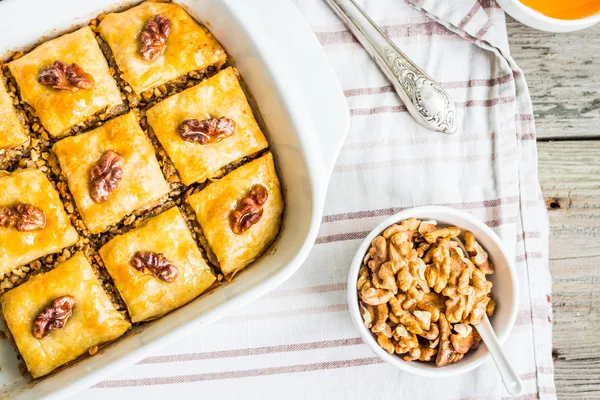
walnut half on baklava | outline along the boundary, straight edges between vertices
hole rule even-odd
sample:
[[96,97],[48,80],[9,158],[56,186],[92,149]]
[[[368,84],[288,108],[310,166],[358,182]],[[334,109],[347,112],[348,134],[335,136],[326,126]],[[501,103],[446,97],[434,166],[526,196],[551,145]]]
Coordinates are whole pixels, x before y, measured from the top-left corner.
[[23,100],[33,107],[42,124],[52,136],[56,137],[66,134],[74,125],[84,122],[98,112],[118,106],[123,103],[120,92],[115,81],[109,72],[108,64],[97,42],[94,34],[89,27],[84,27],[76,31],[46,42],[24,56],[9,63],[9,68],[19,87]]
[[124,79],[132,88],[134,92],[138,94],[168,82],[195,70],[200,70],[208,68],[219,69],[226,59],[226,54],[211,34],[203,27],[197,23],[179,6],[174,4],[149,1],[120,13],[113,13],[106,16],[99,25],[99,32],[110,48]]
[[257,123],[233,68],[229,67],[199,84],[166,99],[147,111],[148,123],[173,162],[184,184],[188,185],[198,181],[203,181],[214,176],[221,168],[244,157],[249,156],[267,147],[268,143]]
[[90,348],[116,339],[129,329],[130,325],[114,307],[98,281],[89,262],[82,253],[78,253],[48,273],[38,275],[21,285],[9,291],[0,298],[3,314],[14,341],[30,372],[34,378],[46,375],[56,368],[84,354]]
[[188,202],[194,210],[199,223],[210,247],[216,256],[224,274],[229,278],[248,265],[266,251],[279,232],[282,222],[282,215],[284,206],[278,178],[274,167],[272,153],[267,154],[233,171],[221,179],[208,185],[205,189],[190,196]]
[[101,233],[133,211],[151,206],[168,193],[169,188],[162,174],[151,143],[140,127],[133,112],[113,119],[98,128],[86,133],[66,138],[56,143],[53,147],[85,225],[93,233]]
[[8,273],[15,268],[28,263],[40,257],[57,252],[76,243],[79,237],[76,231],[73,227],[56,191],[46,176],[40,171],[36,169],[25,169],[7,173],[0,171],[0,274]]
[[125,302],[133,322],[137,322],[156,318],[186,303],[198,296],[214,283],[216,278],[204,260],[178,208],[174,207],[169,210],[149,220],[143,225],[123,235],[116,237],[100,249],[100,254],[107,269]]

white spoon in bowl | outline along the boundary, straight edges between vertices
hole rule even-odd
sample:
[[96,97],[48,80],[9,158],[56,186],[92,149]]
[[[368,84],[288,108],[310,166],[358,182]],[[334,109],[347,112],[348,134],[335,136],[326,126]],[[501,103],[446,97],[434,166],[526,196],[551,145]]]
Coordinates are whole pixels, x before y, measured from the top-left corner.
[[494,361],[503,381],[507,391],[510,395],[515,396],[521,394],[523,390],[523,386],[522,382],[509,362],[499,342],[488,318],[486,314],[477,326],[475,326],[478,332],[486,346],[491,356]]
[[[523,385],[520,379],[508,361],[505,354],[502,349],[487,315],[484,315],[484,317],[476,327],[475,327],[484,342],[494,361],[509,394],[513,396],[519,395],[523,390]],[[453,238],[450,240],[457,243],[457,244],[465,254],[468,254],[463,242],[457,238]]]

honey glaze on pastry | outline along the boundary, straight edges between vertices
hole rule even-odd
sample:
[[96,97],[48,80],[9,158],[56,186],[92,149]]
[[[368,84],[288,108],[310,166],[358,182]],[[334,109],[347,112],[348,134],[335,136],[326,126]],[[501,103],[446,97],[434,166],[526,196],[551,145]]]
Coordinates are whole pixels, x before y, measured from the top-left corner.
[[140,226],[124,234],[115,237],[99,250],[100,255],[120,294],[126,304],[133,322],[152,320],[187,303],[205,291],[215,282],[216,278],[205,261],[178,207],[174,207],[148,220]]
[[73,227],[56,190],[44,173],[36,169],[22,169],[0,176],[0,210],[0,240],[0,273],[7,273],[20,266],[28,263],[40,257],[57,252],[76,243],[80,237]]
[[250,156],[268,147],[268,143],[255,118],[252,110],[241,86],[234,68],[228,67],[215,75],[184,91],[167,98],[148,110],[146,114],[149,125],[172,161],[180,176],[183,183],[187,185],[214,177],[224,167],[245,157]]
[[106,122],[101,126],[85,133],[63,139],[53,146],[53,150],[57,157],[83,221],[91,233],[101,233],[109,227],[136,210],[151,207],[170,191],[161,170],[153,146],[137,122],[134,111]]
[[204,70],[213,66],[220,68],[226,60],[226,53],[208,30],[199,24],[177,4],[148,1],[122,12],[108,14],[101,22],[98,27],[100,35],[110,48],[124,79],[138,95],[196,70]]
[[14,148],[19,146],[28,141],[29,137],[20,121],[13,106],[13,101],[8,92],[2,78],[0,76],[0,149]]
[[36,275],[21,285],[5,293],[0,299],[4,318],[19,351],[29,371],[34,378],[40,377],[49,373],[56,368],[79,357],[87,352],[89,348],[100,345],[120,337],[130,326],[121,313],[117,311],[96,277],[91,265],[83,253],[79,252],[47,273]]
[[[188,197],[188,202],[194,211],[206,239],[217,259],[226,278],[230,279],[266,251],[276,237],[281,227],[284,205],[279,182],[274,166],[272,154],[269,152],[245,165],[241,166],[224,177],[208,185],[203,190]],[[242,223],[237,226],[232,226],[232,215],[235,215],[235,220]]]
[[86,121],[100,111],[114,108],[123,104],[120,92],[114,79],[110,73],[108,64],[90,27],[86,26],[76,31],[45,42],[27,54],[10,62],[8,66],[19,87],[22,99],[32,107],[49,134],[55,137],[64,136],[73,126]]

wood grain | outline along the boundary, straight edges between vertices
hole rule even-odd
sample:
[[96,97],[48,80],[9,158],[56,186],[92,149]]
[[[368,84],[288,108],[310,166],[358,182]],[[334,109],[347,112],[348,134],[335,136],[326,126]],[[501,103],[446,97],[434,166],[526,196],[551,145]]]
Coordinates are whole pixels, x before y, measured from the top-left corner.
[[528,83],[533,103],[538,139],[540,183],[549,209],[550,226],[550,267],[553,277],[553,304],[554,314],[553,337],[553,353],[555,361],[555,380],[558,399],[600,399],[600,25],[582,31],[565,34],[554,34],[537,31],[524,26],[507,17],[507,22],[512,55],[523,70]]
[[512,55],[523,70],[530,88],[537,125],[538,138],[593,138],[600,139],[600,24],[582,31],[567,33],[555,34],[533,30],[507,17],[507,25]]
[[553,275],[553,301],[554,309],[553,342],[557,391],[559,398],[600,398],[600,166],[600,141],[585,141],[538,142],[540,180],[546,201],[550,205],[549,216],[551,225],[550,242],[550,268]]

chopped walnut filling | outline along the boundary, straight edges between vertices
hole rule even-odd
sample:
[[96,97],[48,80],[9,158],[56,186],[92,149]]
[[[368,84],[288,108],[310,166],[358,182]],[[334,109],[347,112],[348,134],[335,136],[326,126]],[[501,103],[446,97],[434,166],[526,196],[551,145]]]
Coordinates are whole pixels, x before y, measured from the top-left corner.
[[90,89],[94,87],[95,81],[93,77],[82,69],[78,64],[74,63],[68,65],[57,59],[53,64],[43,67],[38,74],[38,82],[45,85],[51,86],[56,89],[63,90],[68,90],[74,92],[80,89]]
[[[491,315],[496,307],[490,295],[492,284],[486,278],[486,274],[491,274],[494,270],[486,252],[471,232],[463,232],[457,227],[438,228],[436,221],[422,221],[410,218],[388,228],[371,242],[371,246],[364,258],[357,281],[357,286],[361,312],[366,327],[376,335],[379,345],[391,354],[403,355],[405,361],[417,360],[435,362],[438,368],[459,361],[468,352],[477,348],[481,339],[474,327],[486,314]],[[465,243],[458,237],[463,234]]]
[[0,227],[9,228],[15,228],[17,231],[24,232],[37,230],[45,228],[46,224],[46,217],[44,211],[30,204],[24,203],[20,203],[10,207],[0,207]]
[[75,300],[72,296],[67,295],[56,298],[51,304],[50,307],[45,308],[36,318],[33,323],[32,334],[36,339],[41,339],[48,335],[53,329],[59,329],[64,327],[67,321],[71,316],[75,304]]
[[254,185],[249,194],[240,201],[236,209],[231,212],[230,216],[231,228],[234,233],[240,235],[247,231],[252,226],[259,222],[263,214],[263,207],[267,200],[268,196],[268,191],[263,185]]
[[167,39],[170,33],[172,26],[171,20],[159,14],[154,16],[148,21],[143,30],[140,37],[141,43],[140,52],[142,57],[145,61],[152,62],[158,59],[165,52],[167,45]]
[[131,261],[131,265],[140,272],[144,272],[144,269],[148,270],[150,274],[168,283],[174,282],[178,275],[178,269],[161,253],[156,253],[148,251],[137,251]]
[[223,117],[218,119],[214,118],[204,119],[206,120],[190,119],[186,120],[181,123],[178,129],[181,138],[186,141],[191,142],[198,143],[202,145],[219,142],[224,139],[233,135],[236,128],[235,122],[231,119]]
[[205,73],[207,77],[211,77],[215,75],[218,71],[218,68],[212,65],[206,68]]
[[102,157],[91,171],[91,186],[90,195],[95,202],[99,203],[107,201],[111,193],[117,188],[119,183],[123,176],[124,158],[117,153],[109,149]]

